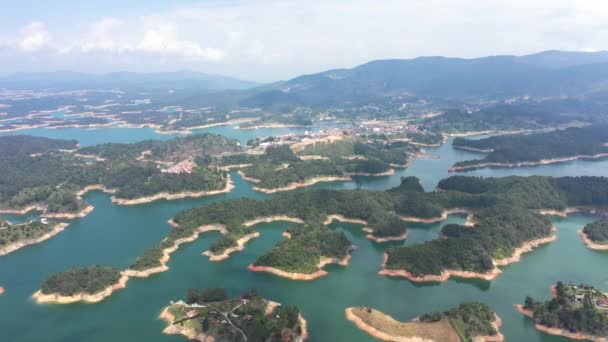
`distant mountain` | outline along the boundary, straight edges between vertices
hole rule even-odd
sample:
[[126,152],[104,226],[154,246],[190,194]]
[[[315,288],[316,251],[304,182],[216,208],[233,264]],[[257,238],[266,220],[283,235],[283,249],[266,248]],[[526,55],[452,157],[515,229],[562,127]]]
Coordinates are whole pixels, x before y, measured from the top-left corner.
[[60,89],[77,89],[81,88],[92,89],[124,88],[144,90],[173,89],[186,89],[217,90],[234,89],[241,90],[251,88],[260,84],[225,76],[189,71],[165,72],[151,73],[117,72],[102,75],[65,71],[33,73],[16,73],[0,76],[0,88],[16,88],[39,89],[45,88]]
[[575,52],[548,51],[526,56],[495,56],[472,59],[437,57],[422,57],[405,60],[379,60],[370,62],[351,69],[336,69],[310,75],[301,76],[290,80],[259,88],[242,102],[244,104],[262,107],[281,104],[319,106],[360,103],[378,100],[400,93],[409,93],[421,96],[464,99],[499,98],[524,95],[543,96],[578,96],[608,91],[608,52]]

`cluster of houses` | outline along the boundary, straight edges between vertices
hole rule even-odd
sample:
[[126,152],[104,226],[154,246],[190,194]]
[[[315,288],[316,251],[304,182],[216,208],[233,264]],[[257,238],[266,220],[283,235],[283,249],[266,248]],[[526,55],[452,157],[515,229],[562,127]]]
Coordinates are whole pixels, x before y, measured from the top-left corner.
[[176,174],[180,174],[184,173],[191,174],[197,165],[196,163],[189,159],[182,161],[166,169],[162,169],[161,172],[165,173]]

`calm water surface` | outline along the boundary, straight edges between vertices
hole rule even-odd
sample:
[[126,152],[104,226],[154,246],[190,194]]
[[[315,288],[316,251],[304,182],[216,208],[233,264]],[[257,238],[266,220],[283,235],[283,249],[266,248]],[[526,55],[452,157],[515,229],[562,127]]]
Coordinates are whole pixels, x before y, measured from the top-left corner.
[[[146,279],[131,279],[127,287],[98,304],[37,305],[29,298],[48,275],[72,267],[96,264],[126,269],[146,248],[158,244],[170,228],[165,222],[181,210],[232,198],[245,197],[264,198],[233,172],[236,188],[232,193],[207,198],[156,202],[138,206],[117,206],[111,203],[108,195],[98,192],[90,192],[84,198],[97,209],[85,218],[72,221],[68,229],[51,239],[0,258],[0,284],[6,288],[6,293],[0,297],[0,341],[183,341],[182,337],[162,335],[165,323],[156,318],[168,301],[182,298],[189,287],[226,287],[233,296],[255,287],[262,295],[274,300],[299,306],[309,322],[310,341],[372,341],[344,318],[344,308],[363,304],[379,309],[403,321],[429,311],[447,309],[467,300],[478,300],[489,304],[504,320],[503,332],[509,341],[567,341],[537,332],[531,322],[514,311],[513,304],[521,303],[526,295],[548,299],[548,286],[559,280],[584,282],[608,289],[608,253],[588,250],[575,233],[594,218],[577,215],[553,220],[558,228],[558,240],[524,256],[522,262],[503,268],[504,273],[492,282],[452,280],[442,284],[420,285],[401,279],[388,278],[377,275],[387,244],[378,245],[365,238],[360,225],[332,224],[333,229],[344,231],[357,247],[349,267],[330,266],[328,276],[312,282],[296,282],[264,274],[250,272],[245,268],[276,244],[289,223],[258,224],[261,237],[250,242],[245,250],[220,263],[210,263],[202,254],[219,235],[210,232],[172,254],[168,271]],[[432,190],[439,180],[448,176],[447,170],[455,161],[480,157],[478,154],[453,150],[449,143],[439,148],[428,149],[430,154],[440,156],[440,159],[419,159],[409,168],[387,177],[361,177],[351,182],[316,184],[318,188],[346,189],[361,188],[382,190],[398,185],[401,176],[419,176],[427,190]],[[114,129],[92,130],[71,129],[53,130],[40,129],[18,132],[53,137],[79,139],[84,146],[108,141],[129,142],[152,138],[171,138],[146,129]],[[556,165],[514,169],[486,169],[465,173],[482,176],[533,175],[593,175],[608,176],[608,161],[591,162],[580,161]],[[409,240],[393,244],[416,244],[437,238],[442,226],[448,223],[463,223],[463,217],[452,216],[443,223],[429,225],[411,224]],[[205,130],[245,141],[257,135],[283,134],[300,130],[267,130],[239,131],[229,126]],[[35,218],[35,213],[25,216],[3,216],[15,222]]]

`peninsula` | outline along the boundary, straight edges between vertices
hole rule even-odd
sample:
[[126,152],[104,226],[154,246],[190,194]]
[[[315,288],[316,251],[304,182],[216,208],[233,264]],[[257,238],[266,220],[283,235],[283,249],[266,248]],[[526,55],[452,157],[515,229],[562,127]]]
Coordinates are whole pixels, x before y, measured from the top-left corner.
[[449,342],[467,342],[471,341],[484,342],[504,341],[504,337],[499,330],[502,323],[500,318],[486,305],[478,302],[467,302],[445,312],[435,312],[422,315],[411,322],[400,322],[389,316],[377,310],[366,307],[352,307],[345,310],[346,318],[368,334],[380,340],[389,341],[426,341]]
[[161,312],[160,318],[167,322],[168,326],[164,330],[164,334],[181,335],[190,340],[207,341],[252,341],[269,342],[273,341],[302,342],[308,337],[307,325],[298,308],[293,306],[285,306],[261,297],[254,291],[246,293],[239,297],[228,299],[225,289],[205,289],[201,290],[189,289],[187,302],[181,301],[173,302]]
[[544,302],[535,301],[532,297],[526,297],[524,305],[516,305],[518,311],[535,321],[536,329],[548,334],[564,336],[573,339],[600,342],[608,342],[608,294],[589,285],[584,284],[576,285],[559,282],[552,288],[552,299]]
[[12,224],[7,221],[0,221],[0,256],[8,254],[26,246],[42,242],[53,237],[63,231],[68,225],[67,223],[50,222],[44,221],[45,223],[38,221],[33,221],[21,224]]
[[462,171],[487,167],[515,167],[541,165],[583,159],[598,159],[608,157],[608,148],[605,144],[608,140],[608,125],[594,125],[583,127],[575,127],[547,132],[528,134],[520,134],[496,136],[477,140],[458,138],[453,140],[454,147],[488,154],[483,159],[458,162],[451,168],[450,172]]

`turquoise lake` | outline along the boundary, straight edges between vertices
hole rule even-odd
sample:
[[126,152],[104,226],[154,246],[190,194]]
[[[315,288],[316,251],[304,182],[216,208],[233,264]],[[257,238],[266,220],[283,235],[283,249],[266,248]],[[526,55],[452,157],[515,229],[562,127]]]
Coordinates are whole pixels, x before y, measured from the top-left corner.
[[[519,263],[502,268],[503,274],[492,282],[453,280],[440,284],[414,284],[404,279],[389,278],[378,275],[383,253],[390,244],[376,244],[365,238],[360,225],[335,223],[331,227],[345,232],[357,248],[348,267],[328,266],[329,275],[311,282],[298,282],[248,271],[247,267],[279,241],[288,223],[259,224],[260,238],[251,241],[243,251],[220,263],[211,263],[202,254],[219,235],[215,233],[206,234],[172,254],[168,271],[145,279],[131,279],[126,288],[97,304],[37,305],[30,298],[48,275],[74,267],[96,264],[125,269],[146,249],[158,243],[171,228],[166,222],[179,211],[228,199],[242,197],[264,198],[269,196],[254,191],[250,185],[233,172],[236,187],[231,193],[206,198],[156,202],[137,206],[118,206],[111,203],[108,194],[89,192],[84,199],[96,208],[85,218],[74,220],[64,232],[45,242],[25,248],[0,258],[0,285],[7,290],[0,298],[0,340],[14,342],[54,341],[185,341],[182,337],[161,334],[166,324],[157,317],[169,301],[183,298],[188,288],[225,287],[234,296],[255,287],[261,295],[273,300],[300,307],[309,323],[310,341],[373,341],[371,337],[360,331],[344,317],[344,308],[360,305],[374,307],[400,320],[409,320],[425,312],[448,309],[464,301],[476,300],[489,304],[503,319],[502,331],[508,341],[568,341],[564,338],[546,335],[535,330],[532,322],[519,314],[513,306],[529,295],[539,298],[549,298],[549,286],[559,280],[589,283],[608,290],[608,253],[588,250],[577,235],[577,231],[596,218],[578,215],[552,219],[558,228],[556,241],[525,255]],[[360,188],[382,190],[398,185],[401,176],[418,176],[427,191],[433,190],[439,180],[449,176],[447,170],[456,161],[480,157],[474,153],[454,150],[449,142],[441,147],[428,149],[428,154],[440,157],[417,159],[411,167],[386,177],[358,177],[354,181],[316,184],[316,188],[343,189]],[[169,139],[171,135],[158,135],[151,129],[104,128],[94,130],[72,129],[33,129],[14,133],[78,139],[83,146],[107,142],[132,142],[152,138]],[[491,177],[541,175],[553,176],[582,175],[608,176],[608,160],[600,161],[583,161],[515,169],[484,169],[462,174]],[[452,216],[438,224],[409,224],[410,236],[406,241],[393,244],[416,244],[437,238],[442,226],[448,223],[463,223],[464,217]],[[240,131],[230,125],[203,130],[237,139],[242,142],[253,137],[304,131],[297,129],[268,129]],[[16,222],[36,218],[35,213],[24,216],[6,215],[1,217]]]

